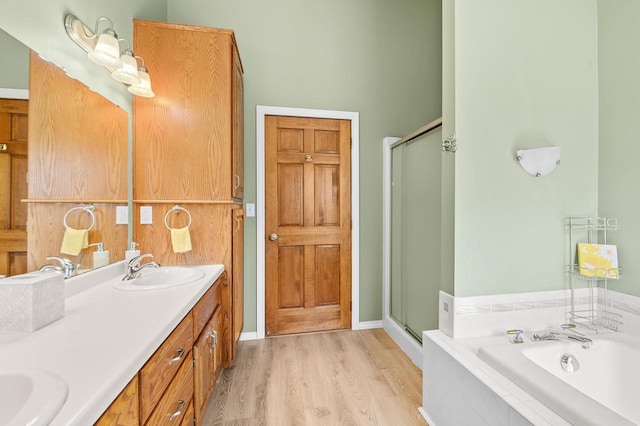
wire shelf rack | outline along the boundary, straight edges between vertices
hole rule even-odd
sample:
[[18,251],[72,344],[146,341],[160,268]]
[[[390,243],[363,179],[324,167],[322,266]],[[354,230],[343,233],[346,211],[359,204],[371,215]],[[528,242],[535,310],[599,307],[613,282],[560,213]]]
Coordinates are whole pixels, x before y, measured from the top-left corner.
[[[620,230],[618,218],[594,217],[571,217],[565,219],[565,226],[567,237],[568,256],[566,263],[566,273],[569,278],[570,292],[570,308],[568,312],[568,320],[577,326],[593,333],[598,333],[610,331],[620,331],[623,325],[622,316],[614,311],[613,305],[608,296],[609,282],[621,279],[622,275],[622,268],[603,269],[592,269],[586,271],[578,266],[576,245],[581,242],[595,244],[607,244],[607,232]],[[578,297],[576,293],[577,287],[586,288],[586,296]]]

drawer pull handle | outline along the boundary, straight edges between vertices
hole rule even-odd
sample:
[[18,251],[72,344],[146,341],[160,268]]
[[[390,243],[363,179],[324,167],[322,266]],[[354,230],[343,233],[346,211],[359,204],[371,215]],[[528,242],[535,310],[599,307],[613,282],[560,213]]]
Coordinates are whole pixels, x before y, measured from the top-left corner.
[[178,403],[178,411],[175,412],[170,415],[169,420],[172,421],[182,415],[182,410],[184,409],[185,401],[183,400],[179,400]]
[[214,347],[216,347],[218,343],[218,334],[216,330],[212,330],[209,334],[212,340],[212,343],[210,349],[210,353],[213,352]]
[[171,365],[182,360],[182,356],[184,353],[184,349],[182,348],[178,348],[177,352],[178,356],[173,358],[169,360],[169,365]]

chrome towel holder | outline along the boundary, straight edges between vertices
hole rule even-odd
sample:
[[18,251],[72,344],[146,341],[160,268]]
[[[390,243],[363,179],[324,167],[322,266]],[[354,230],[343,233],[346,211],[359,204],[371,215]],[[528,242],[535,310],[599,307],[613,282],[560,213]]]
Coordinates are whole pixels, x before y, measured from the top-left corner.
[[63,218],[63,221],[65,228],[69,228],[68,224],[67,223],[67,218],[69,214],[73,211],[78,210],[82,210],[86,212],[91,216],[91,221],[92,219],[91,225],[86,229],[90,230],[94,227],[95,223],[95,216],[94,212],[95,208],[93,205],[83,205],[81,206],[73,207],[67,211]]
[[187,225],[186,226],[188,229],[191,225],[192,221],[192,217],[189,211],[186,209],[176,204],[172,208],[167,211],[164,218],[164,222],[167,229],[172,230],[167,221],[169,214],[172,213],[178,214],[181,212],[179,211],[184,211],[187,215],[189,219],[189,221]]

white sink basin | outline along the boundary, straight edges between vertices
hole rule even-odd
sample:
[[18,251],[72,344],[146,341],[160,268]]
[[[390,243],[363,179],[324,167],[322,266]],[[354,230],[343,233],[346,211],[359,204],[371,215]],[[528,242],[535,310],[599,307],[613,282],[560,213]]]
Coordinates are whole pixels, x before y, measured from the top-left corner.
[[27,425],[31,426],[48,425],[66,401],[68,390],[66,383],[61,379],[51,374],[37,370],[23,370],[19,371],[0,371],[0,424],[10,426]]
[[161,267],[157,269],[148,269],[143,271],[140,277],[130,280],[115,282],[114,287],[119,290],[132,291],[154,290],[174,287],[194,282],[204,277],[206,273],[200,269],[185,267]]

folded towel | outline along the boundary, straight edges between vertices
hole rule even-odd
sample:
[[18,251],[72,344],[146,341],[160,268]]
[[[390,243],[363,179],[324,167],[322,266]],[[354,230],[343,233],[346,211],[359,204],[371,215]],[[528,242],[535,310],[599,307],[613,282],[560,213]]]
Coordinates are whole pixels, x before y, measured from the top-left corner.
[[71,228],[67,227],[64,235],[60,252],[64,254],[75,255],[80,254],[81,250],[88,247],[88,230],[84,229],[78,230]]
[[183,228],[171,228],[171,237],[174,253],[184,253],[192,250],[191,240],[188,226]]

